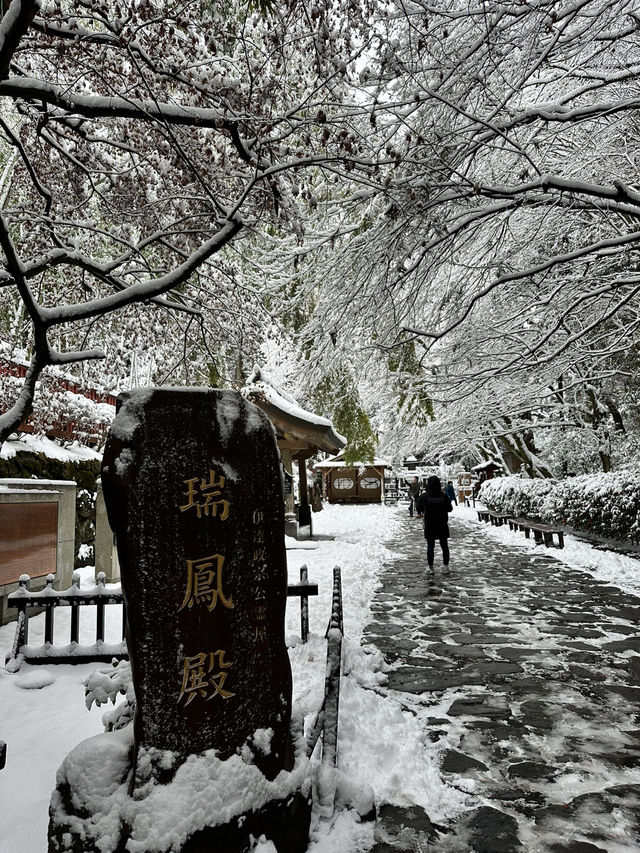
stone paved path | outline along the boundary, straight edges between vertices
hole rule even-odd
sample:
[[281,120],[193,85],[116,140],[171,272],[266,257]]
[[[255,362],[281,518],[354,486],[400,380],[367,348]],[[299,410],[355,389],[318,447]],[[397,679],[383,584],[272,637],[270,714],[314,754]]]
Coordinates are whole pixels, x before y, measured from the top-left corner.
[[396,668],[389,672],[385,689],[409,702],[428,705],[452,697],[446,716],[427,718],[425,736],[443,744],[440,771],[446,783],[468,790],[473,779],[478,805],[448,826],[434,827],[422,809],[382,808],[377,819],[375,852],[408,851],[499,853],[583,853],[640,851],[640,599],[558,562],[541,546],[531,550],[500,545],[473,519],[454,513],[451,568],[427,571],[424,540],[419,522],[407,519],[401,541],[390,543],[393,550],[406,556],[386,566],[362,644],[374,644]]

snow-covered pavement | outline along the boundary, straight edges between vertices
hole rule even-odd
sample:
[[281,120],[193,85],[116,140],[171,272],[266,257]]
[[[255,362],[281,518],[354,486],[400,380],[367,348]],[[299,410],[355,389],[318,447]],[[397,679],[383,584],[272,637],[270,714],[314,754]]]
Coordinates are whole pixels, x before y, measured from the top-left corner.
[[[640,731],[637,724],[640,687],[640,597],[610,584],[619,568],[620,585],[633,590],[640,564],[635,558],[600,553],[570,537],[566,552],[537,546],[507,529],[477,523],[472,513],[459,510],[454,514],[451,567],[427,572],[422,532],[408,519],[396,546],[407,559],[389,564],[382,575],[383,586],[372,603],[373,617],[363,641],[382,651],[391,666],[382,692],[413,710],[422,741],[436,746],[431,758],[447,786],[467,796],[464,812],[444,818],[431,793],[414,800],[441,829],[436,832],[424,815],[423,828],[396,841],[393,849],[415,851],[421,842],[434,851],[474,850],[478,853],[577,853],[640,851]],[[401,814],[376,829],[380,839],[404,826]]]
[[[318,547],[287,551],[291,582],[297,581],[302,563],[309,567],[309,580],[319,582],[320,596],[310,600],[311,638],[304,646],[300,641],[298,599],[289,599],[287,629],[296,698],[310,721],[322,698],[325,658],[324,634],[330,610],[333,565],[342,566],[345,617],[344,674],[341,691],[338,800],[363,805],[371,798],[381,810],[379,824],[361,823],[355,810],[343,809],[332,824],[316,820],[308,853],[362,853],[388,843],[400,850],[413,849],[428,817],[450,833],[436,833],[443,850],[459,850],[466,818],[488,804],[514,820],[525,853],[553,849],[539,845],[555,832],[562,838],[554,808],[576,800],[576,792],[596,793],[618,784],[637,789],[640,779],[625,715],[632,700],[608,687],[626,677],[634,652],[606,649],[606,664],[591,700],[586,694],[593,660],[568,659],[568,654],[602,657],[600,648],[635,635],[616,632],[615,625],[639,631],[632,612],[605,613],[628,606],[605,583],[584,587],[594,577],[640,593],[636,559],[603,553],[569,538],[565,551],[544,552],[519,535],[479,524],[471,511],[457,508],[453,517],[452,564],[448,580],[428,578],[424,570],[424,545],[418,521],[409,522],[403,508],[328,506],[313,518],[316,533],[335,535],[335,540],[312,543]],[[0,773],[0,853],[45,853],[48,806],[58,764],[78,742],[101,731],[101,709],[85,710],[83,681],[96,665],[25,667],[16,675],[0,669],[0,738],[8,742],[7,766]],[[617,837],[591,843],[611,853],[632,850],[624,802],[586,799],[571,813],[584,841],[586,817],[611,806]],[[528,706],[529,722],[552,720],[552,728],[511,725],[522,716],[523,695],[505,686],[511,679],[547,681],[554,689],[539,689],[540,706]],[[505,729],[503,740],[496,740],[482,713],[451,714],[454,700],[484,695],[505,712],[488,718]],[[435,667],[428,677],[469,676],[461,686],[436,684],[437,689],[406,690],[412,679],[399,666]],[[523,779],[508,772],[509,765],[529,763],[552,766],[551,779]],[[537,791],[548,805],[544,834],[536,837],[534,808],[543,806],[534,795]],[[456,753],[463,753],[491,769],[456,770]],[[598,615],[598,623],[567,621],[567,611],[584,612],[589,608]],[[495,798],[498,787],[528,791],[523,801]],[[600,637],[571,634],[574,646],[563,645],[567,627],[602,632]],[[627,749],[629,765],[610,763],[606,752]],[[0,628],[1,653],[10,647],[14,628]],[[584,717],[587,700],[609,716]],[[478,683],[473,667],[482,663],[491,677]],[[506,639],[497,645],[486,642],[486,632],[499,633]],[[463,628],[461,620],[441,621],[448,612],[470,617]],[[555,607],[543,604],[550,583],[554,585]],[[495,567],[492,584],[485,583],[485,567]],[[580,760],[568,759],[583,741]],[[119,614],[109,614],[117,633]],[[472,629],[483,624],[484,640]],[[417,815],[416,829],[410,826],[410,814]],[[372,626],[385,624],[387,630],[375,632]],[[507,658],[494,651],[512,649]],[[594,752],[590,766],[583,756]],[[30,642],[38,642],[35,625]],[[536,654],[520,654],[535,647]],[[572,593],[563,603],[564,590]]]

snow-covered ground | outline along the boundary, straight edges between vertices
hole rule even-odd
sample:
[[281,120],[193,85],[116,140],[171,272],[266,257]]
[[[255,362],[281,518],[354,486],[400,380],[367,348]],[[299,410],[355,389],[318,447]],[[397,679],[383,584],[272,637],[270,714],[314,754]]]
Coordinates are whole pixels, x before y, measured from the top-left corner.
[[[377,804],[421,805],[436,823],[466,808],[466,794],[444,784],[436,768],[435,745],[425,738],[421,715],[438,716],[438,704],[419,709],[375,690],[385,679],[380,655],[366,652],[360,645],[363,628],[370,620],[369,607],[383,563],[394,556],[384,544],[393,539],[406,512],[405,507],[345,507],[325,505],[324,511],[313,516],[314,532],[333,535],[334,541],[319,541],[288,550],[290,582],[298,581],[300,565],[307,564],[310,580],[319,583],[319,596],[310,600],[311,635],[307,644],[301,644],[299,600],[289,598],[286,629],[294,678],[294,696],[309,722],[322,700],[326,649],[324,634],[330,613],[333,565],[342,566],[345,635],[340,713],[339,766],[341,773],[338,795],[364,803],[371,795]],[[0,773],[0,853],[45,853],[49,805],[58,766],[73,747],[81,741],[102,731],[102,709],[85,707],[83,680],[99,666],[93,664],[76,666],[24,667],[16,675],[0,668],[0,738],[8,743],[7,765]],[[565,550],[548,550],[556,559],[633,592],[640,593],[640,560],[594,549],[568,536]],[[373,825],[360,822],[355,811],[346,809],[331,823],[316,820],[309,853],[364,853],[373,844]],[[486,525],[488,535],[523,548],[536,547],[522,535]],[[120,624],[119,608],[108,608],[107,641],[118,639]],[[13,626],[0,627],[0,652],[4,656],[13,638]],[[41,643],[44,616],[32,620],[30,644]],[[64,611],[56,616],[60,628],[68,633]],[[91,642],[93,626],[87,624],[84,642]],[[456,509],[470,519],[476,518],[474,510]],[[273,845],[260,845],[266,853]]]
[[[594,548],[589,542],[578,539],[574,536],[565,534],[565,545],[563,549],[550,548],[545,552],[572,568],[589,572],[597,579],[610,582],[622,590],[640,596],[640,555],[636,556],[623,554],[610,550],[599,550],[606,547],[606,543],[600,543],[598,548]],[[527,540],[523,532],[512,532],[507,525],[498,527],[484,523],[488,535],[505,544],[519,546],[526,549],[533,549],[537,547],[532,536]],[[475,510],[461,508],[470,517],[477,517]],[[611,542],[612,547],[620,544]]]

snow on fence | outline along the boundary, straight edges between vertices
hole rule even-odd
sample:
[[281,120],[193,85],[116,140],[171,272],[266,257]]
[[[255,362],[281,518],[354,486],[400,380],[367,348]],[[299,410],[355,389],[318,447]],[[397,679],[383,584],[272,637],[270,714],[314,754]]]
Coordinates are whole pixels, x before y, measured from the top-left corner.
[[[124,640],[114,644],[105,643],[105,606],[110,605],[122,606],[122,625],[121,638],[125,635],[126,615],[121,586],[107,589],[105,583],[106,577],[103,572],[98,573],[96,585],[84,590],[80,589],[80,572],[73,572],[71,588],[57,591],[53,589],[54,575],[49,574],[46,579],[46,588],[35,593],[29,590],[30,578],[26,573],[20,576],[18,590],[8,595],[8,606],[18,608],[17,626],[12,648],[6,660],[8,670],[17,671],[23,661],[34,664],[43,663],[53,664],[65,663],[110,662],[114,659],[124,659],[128,657]],[[54,616],[57,607],[71,607],[70,642],[67,646],[54,646]],[[79,643],[80,620],[80,608],[95,605],[96,624],[95,643],[87,645]],[[44,608],[45,612],[44,644],[36,647],[29,646],[29,618]]]
[[[48,574],[44,590],[32,593],[29,589],[30,577],[26,573],[20,576],[18,590],[8,596],[8,606],[18,608],[17,626],[12,647],[6,659],[7,670],[16,672],[23,661],[34,664],[109,662],[128,658],[125,640],[115,644],[105,644],[105,606],[119,604],[122,608],[122,637],[124,638],[126,623],[125,603],[120,584],[106,589],[104,572],[98,573],[96,585],[86,590],[80,590],[80,572],[73,572],[72,587],[66,590],[57,591],[53,589],[54,575]],[[300,583],[287,585],[287,597],[299,597],[301,604],[301,634],[303,643],[307,641],[309,630],[308,596],[318,595],[318,584],[308,582],[308,570],[306,565],[300,568]],[[71,606],[70,643],[66,646],[54,646],[54,619],[55,609],[61,606]],[[90,645],[79,644],[80,608],[92,605],[96,607],[96,630],[95,643]],[[44,646],[29,647],[29,619],[36,609],[45,609]]]

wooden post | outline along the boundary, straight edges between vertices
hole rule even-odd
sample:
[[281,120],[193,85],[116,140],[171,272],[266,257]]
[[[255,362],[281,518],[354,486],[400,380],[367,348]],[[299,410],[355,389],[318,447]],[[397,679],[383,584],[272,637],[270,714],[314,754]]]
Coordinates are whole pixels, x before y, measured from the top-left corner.
[[300,526],[310,526],[310,535],[312,534],[311,525],[311,512],[308,500],[308,488],[306,466],[306,460],[301,454],[297,458],[299,473],[299,481],[300,501],[298,522]]

